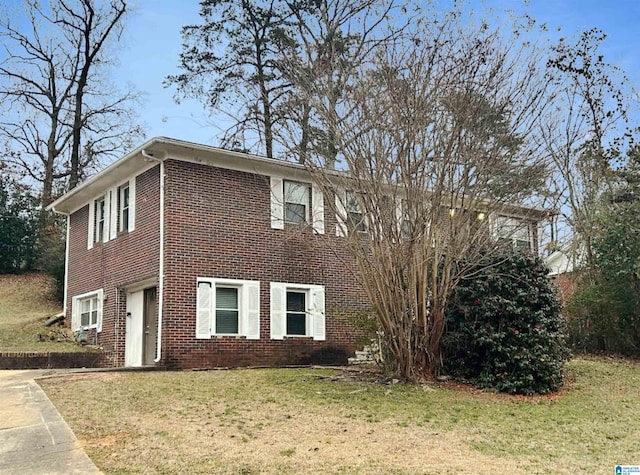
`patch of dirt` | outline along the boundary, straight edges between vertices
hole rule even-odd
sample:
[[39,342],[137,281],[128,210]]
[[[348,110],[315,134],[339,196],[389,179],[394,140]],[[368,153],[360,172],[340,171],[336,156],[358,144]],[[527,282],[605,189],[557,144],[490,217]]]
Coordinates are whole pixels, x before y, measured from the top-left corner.
[[[427,381],[423,382],[421,385],[424,390],[430,390],[436,387],[463,393],[474,394],[483,394],[500,399],[534,401],[532,402],[555,400],[567,393],[574,379],[572,375],[568,375],[562,389],[558,392],[541,395],[534,395],[530,396],[518,394],[513,394],[501,393],[489,390],[480,389],[468,383],[463,383],[450,379]],[[347,380],[360,381],[387,385],[398,384],[404,384],[402,380],[385,377],[376,367],[366,367],[350,366],[339,368],[341,372],[339,375],[329,376],[320,376],[319,379],[326,379],[336,381]]]
[[48,375],[38,379],[38,384],[44,386],[48,386],[55,391],[55,384],[64,384],[64,380],[69,380],[78,381],[87,380],[108,381],[120,379],[123,377],[123,373],[108,371],[94,371],[96,372],[76,373],[61,373]]

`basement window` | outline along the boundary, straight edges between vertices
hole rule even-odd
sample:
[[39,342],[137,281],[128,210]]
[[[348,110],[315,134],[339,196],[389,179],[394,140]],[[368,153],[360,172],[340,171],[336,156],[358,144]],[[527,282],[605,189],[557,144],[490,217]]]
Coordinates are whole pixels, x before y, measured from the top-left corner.
[[101,289],[75,296],[72,299],[72,330],[75,331],[91,329],[96,329],[99,333],[102,328],[103,300],[104,291]]

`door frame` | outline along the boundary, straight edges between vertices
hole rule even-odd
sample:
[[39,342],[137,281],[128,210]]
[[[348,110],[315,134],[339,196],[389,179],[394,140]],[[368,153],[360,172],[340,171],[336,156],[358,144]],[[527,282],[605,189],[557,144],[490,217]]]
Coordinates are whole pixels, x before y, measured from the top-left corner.
[[[125,324],[124,367],[139,367],[144,366],[145,348],[144,326],[145,322],[145,291],[153,288],[156,289],[156,304],[157,306],[158,290],[157,279],[153,278],[138,282],[130,286],[126,287],[125,292],[126,297],[125,304]],[[156,318],[156,342],[158,337],[158,322]]]

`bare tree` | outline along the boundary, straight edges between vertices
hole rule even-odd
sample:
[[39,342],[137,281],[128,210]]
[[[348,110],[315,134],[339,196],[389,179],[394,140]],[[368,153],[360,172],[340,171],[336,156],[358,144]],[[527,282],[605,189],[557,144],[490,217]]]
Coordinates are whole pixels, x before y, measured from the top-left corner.
[[279,45],[279,67],[290,85],[290,92],[282,112],[289,120],[281,130],[283,134],[280,138],[284,148],[292,152],[299,163],[304,163],[310,155],[323,158],[326,168],[334,169],[337,157],[336,132],[331,123],[324,122],[312,105],[317,102],[322,103],[322,107],[335,111],[340,107],[343,91],[348,87],[359,67],[371,59],[375,49],[394,39],[407,29],[413,18],[408,11],[408,2],[393,0],[323,0],[319,1],[291,0],[286,3],[292,22],[292,40]]
[[[167,77],[165,85],[177,85],[176,101],[183,97],[194,97],[212,111],[224,111],[229,114],[228,108],[233,107],[238,111],[232,114],[233,125],[226,131],[222,141],[223,146],[246,149],[260,149],[269,157],[274,157],[274,135],[281,121],[277,107],[287,93],[287,83],[282,79],[277,63],[275,44],[288,41],[288,13],[281,2],[273,0],[206,0],[201,3],[202,24],[185,26],[182,30],[184,44],[180,59],[182,73]],[[247,135],[257,137],[257,147],[245,145]]]
[[[308,164],[317,182],[336,199],[325,199],[325,204],[337,217],[337,234],[346,236],[346,242],[354,257],[355,266],[374,309],[385,347],[390,351],[396,373],[412,381],[438,372],[440,365],[440,340],[445,327],[445,308],[451,291],[461,279],[473,277],[471,269],[490,261],[499,245],[491,236],[491,227],[505,238],[532,231],[528,215],[509,203],[523,201],[544,179],[546,168],[538,163],[538,148],[531,139],[541,112],[547,104],[540,53],[524,39],[532,24],[527,20],[514,24],[514,34],[507,36],[483,23],[475,24],[455,10],[430,19],[411,42],[401,41],[378,49],[375,60],[358,67],[359,79],[342,92],[342,104],[339,108],[313,103],[335,130],[337,150],[349,173],[328,172],[321,164]],[[312,97],[326,97],[319,91]]]
[[587,269],[593,270],[595,266],[592,238],[597,231],[597,216],[601,194],[609,188],[613,163],[621,158],[631,142],[632,134],[629,127],[629,99],[631,95],[625,88],[628,80],[620,69],[607,63],[599,50],[607,35],[597,29],[592,29],[581,33],[575,44],[563,39],[553,49],[553,54],[548,63],[548,77],[554,92],[554,106],[541,123],[542,131],[540,135],[544,147],[554,166],[554,172],[551,176],[550,188],[555,196],[555,206],[562,211],[564,219],[570,228],[574,243],[573,249],[584,258]]
[[33,0],[26,0],[25,5],[25,18],[5,12],[0,19],[0,36],[3,42],[4,58],[0,64],[0,97],[4,111],[0,127],[0,133],[11,145],[15,153],[5,161],[16,170],[42,186],[41,201],[44,206],[50,203],[58,193],[75,186],[91,168],[107,157],[114,156],[129,146],[132,139],[142,135],[141,129],[135,125],[135,115],[132,107],[139,98],[134,91],[121,92],[110,86],[105,74],[109,65],[113,64],[114,52],[108,48],[119,39],[127,6],[124,0],[97,3],[91,0],[53,0],[44,3]]

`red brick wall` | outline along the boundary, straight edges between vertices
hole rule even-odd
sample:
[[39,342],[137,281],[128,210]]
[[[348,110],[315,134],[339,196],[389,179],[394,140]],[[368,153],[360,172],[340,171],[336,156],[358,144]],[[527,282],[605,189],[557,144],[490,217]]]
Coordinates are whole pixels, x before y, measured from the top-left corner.
[[[162,364],[171,368],[304,364],[315,362],[342,363],[355,351],[357,334],[348,323],[348,314],[369,308],[363,291],[346,266],[349,256],[339,238],[335,237],[335,219],[325,209],[325,235],[317,236],[306,226],[287,225],[285,230],[270,229],[270,177],[168,159],[165,164],[165,279],[162,333]],[[71,215],[70,222],[70,254],[67,309],[69,321],[73,296],[103,288],[105,292],[102,333],[90,333],[89,342],[101,345],[115,366],[124,366],[126,296],[125,287],[138,281],[157,277],[159,262],[159,166],[136,177],[136,229],[106,243],[95,243],[93,249],[87,250],[88,205]],[[215,337],[209,340],[195,339],[196,277],[260,280],[261,286],[261,334],[259,340],[247,340],[241,337]],[[270,339],[270,285],[272,281],[324,285],[326,293],[326,341],[315,341],[311,338]]]
[[562,274],[555,275],[552,277],[552,281],[556,288],[558,293],[558,296],[563,307],[572,297],[575,292],[575,288],[574,273],[564,273]]
[[[325,208],[325,235],[316,237],[308,226],[287,224],[285,230],[272,229],[270,225],[270,177],[168,159],[165,163],[165,278],[162,345],[162,361],[167,367],[182,368],[257,365],[305,364],[312,362],[345,362],[355,349],[357,334],[348,324],[346,316],[351,312],[368,307],[361,288],[344,263],[349,258],[335,233],[335,221]],[[259,341],[233,337],[214,337],[209,340],[195,339],[196,309],[196,277],[259,280],[261,287],[261,333]],[[326,341],[315,341],[311,338],[270,339],[269,285],[272,281],[324,285],[326,293]]]
[[[73,213],[70,218],[68,286],[67,297],[67,321],[71,321],[71,303],[74,296],[100,289],[104,289],[105,300],[103,308],[103,318],[102,333],[96,334],[93,330],[89,336],[89,342],[101,345],[115,366],[122,366],[124,362],[125,320],[126,296],[123,287],[142,279],[157,277],[159,262],[159,165],[139,175],[136,179],[136,211],[135,230],[129,233],[125,232],[119,234],[115,239],[105,243],[95,243],[93,249],[87,249],[88,217],[88,205]],[[116,313],[117,304],[120,309]]]

